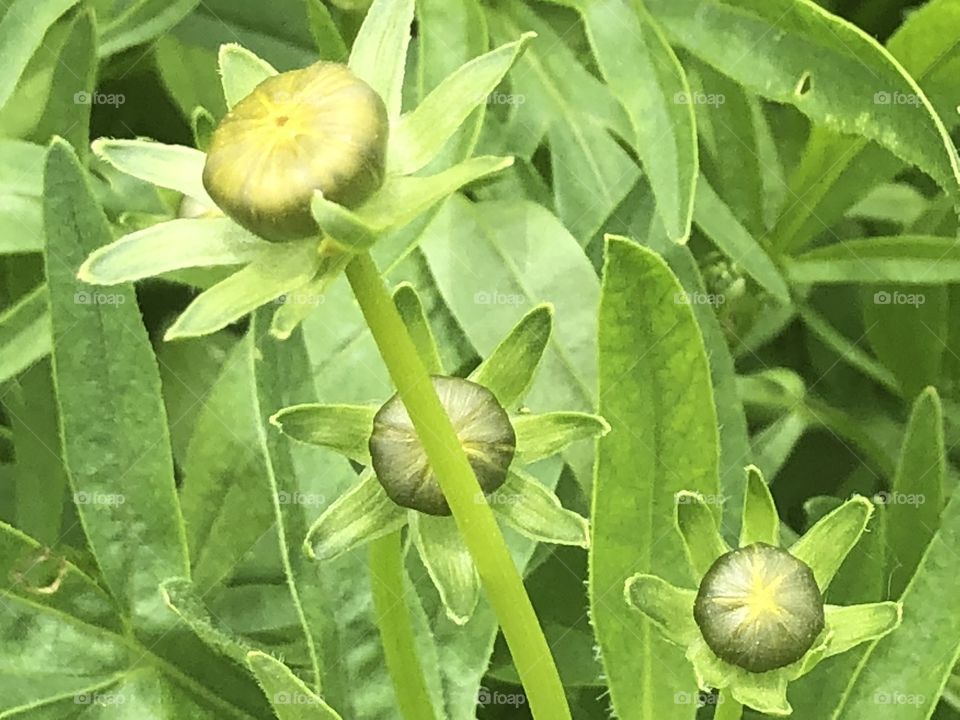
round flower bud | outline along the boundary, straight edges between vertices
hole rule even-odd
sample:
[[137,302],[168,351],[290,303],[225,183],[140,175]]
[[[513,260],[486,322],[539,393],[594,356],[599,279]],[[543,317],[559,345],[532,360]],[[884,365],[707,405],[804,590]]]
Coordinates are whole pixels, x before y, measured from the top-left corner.
[[377,93],[342,64],[320,62],[308,67],[270,77],[232,108],[213,133],[203,173],[203,184],[214,201],[237,223],[267,240],[284,241],[314,235],[319,231],[309,208],[316,190],[327,199],[345,206],[357,206],[381,186],[384,180],[389,122],[384,104]]
[[723,555],[715,561],[702,580],[694,607],[694,617],[708,646],[721,659],[755,673],[765,672],[797,662],[811,647],[824,626],[824,602],[812,571],[808,566],[785,550],[763,543],[756,543]]
[[[491,391],[476,383],[460,378],[434,376],[432,380],[441,402],[448,414],[484,494],[492,493],[505,482],[516,449],[516,435],[508,415]],[[409,414],[398,395],[394,395],[375,415],[373,432],[369,442],[373,468],[379,481],[390,498],[399,505],[431,515],[450,515],[451,511],[419,440]]]

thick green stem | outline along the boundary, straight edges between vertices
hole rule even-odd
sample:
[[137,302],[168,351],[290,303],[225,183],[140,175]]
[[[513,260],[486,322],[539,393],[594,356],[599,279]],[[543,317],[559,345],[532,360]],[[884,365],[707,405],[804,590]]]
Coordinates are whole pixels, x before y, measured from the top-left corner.
[[740,703],[736,701],[728,690],[722,690],[718,698],[718,704],[714,716],[714,720],[741,720],[743,707]]
[[483,586],[500,624],[525,690],[535,720],[570,720],[571,716],[560,678],[539,622],[490,507],[486,502],[476,502],[482,495],[478,482],[426,370],[372,258],[363,253],[347,267],[347,276],[401,399],[408,412],[453,514],[456,523],[476,566]]
[[397,531],[372,542],[369,553],[372,590],[377,622],[385,654],[387,668],[393,684],[401,716],[407,720],[432,720],[436,717],[416,649],[415,637],[405,599],[403,556],[400,532]]

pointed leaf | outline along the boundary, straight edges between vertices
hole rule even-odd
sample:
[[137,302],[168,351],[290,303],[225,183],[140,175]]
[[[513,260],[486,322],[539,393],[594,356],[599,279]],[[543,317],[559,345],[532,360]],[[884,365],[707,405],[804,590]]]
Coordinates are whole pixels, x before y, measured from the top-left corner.
[[694,620],[693,609],[696,596],[696,591],[677,587],[656,576],[639,574],[628,579],[625,586],[625,596],[628,604],[648,617],[670,641],[684,648],[696,639],[701,634]]
[[324,198],[321,192],[316,191],[311,202],[311,212],[321,231],[345,249],[355,252],[360,252],[370,248],[378,238],[378,233],[384,228],[371,223],[369,219],[362,217],[356,212]]
[[515,468],[510,471],[506,483],[486,499],[500,518],[531,539],[554,544],[571,545],[588,548],[590,543],[590,533],[588,521],[580,515],[564,508],[558,497],[530,474]]
[[510,408],[518,403],[532,382],[551,335],[554,311],[552,305],[544,304],[536,307],[525,315],[479,367],[470,375],[470,379],[490,389],[505,408]]
[[111,285],[130,282],[185,268],[237,265],[248,263],[271,251],[275,246],[253,235],[227,218],[209,218],[205,219],[177,219],[157,224],[125,236],[91,254],[81,266],[78,276],[84,282],[97,285]]
[[609,432],[610,426],[602,417],[585,413],[567,412],[555,412],[540,414],[531,414],[525,413],[511,418],[517,437],[517,461],[527,465],[560,452],[572,443],[582,440],[602,437]]
[[873,512],[873,505],[867,498],[856,496],[819,521],[789,549],[790,553],[810,566],[821,591],[825,591],[842,563],[862,534]]
[[368,470],[362,474],[356,485],[339,498],[316,520],[307,533],[304,549],[311,558],[326,560],[334,558],[375,538],[380,537],[400,528],[407,522],[407,511],[395,504],[386,494],[373,472]]
[[412,527],[413,539],[422,560],[444,604],[448,618],[458,625],[465,625],[473,614],[479,600],[480,583],[476,568],[452,518],[430,516],[419,513],[412,513]]
[[119,171],[163,188],[174,190],[190,197],[211,209],[217,208],[203,186],[202,175],[206,158],[205,154],[195,149],[177,145],[171,145],[146,140],[98,139],[91,144],[94,153]]
[[760,542],[776,546],[780,545],[780,525],[778,513],[768,486],[759,468],[752,465],[747,468],[748,482],[741,528],[740,543],[741,547]]
[[50,352],[51,340],[50,320],[46,285],[41,285],[20,300],[14,305],[0,314],[0,383],[4,383],[29,367]]
[[275,712],[279,720],[342,720],[341,716],[314,693],[286,666],[282,662],[263,652],[253,651],[246,654],[247,662]]
[[677,527],[683,539],[689,563],[695,578],[701,578],[719,557],[730,551],[719,532],[714,512],[707,503],[705,496],[687,491],[682,491],[676,494],[676,519]]
[[824,658],[842,653],[864,642],[878,639],[895,630],[902,622],[903,609],[900,603],[892,602],[882,602],[841,607],[828,605],[825,609],[825,626],[828,636]]
[[321,257],[317,250],[316,241],[308,238],[302,241],[275,246],[246,267],[199,295],[178,318],[165,335],[166,340],[205,335],[221,329],[238,320],[258,307],[309,281],[317,272],[321,263]]
[[387,167],[388,173],[403,175],[414,173],[429,164],[440,152],[446,142],[467,118],[474,109],[485,102],[515,62],[529,40],[535,37],[535,33],[525,33],[518,41],[504,45],[465,64],[445,79],[412,111],[402,117],[392,129]]
[[[893,237],[875,237],[845,240],[814,249],[788,260],[787,272],[792,282],[808,284],[861,283],[881,284],[886,283],[933,284],[960,281],[960,249],[955,238],[911,235],[902,235]],[[882,292],[874,296],[877,304],[890,304],[889,291],[885,300]]]
[[443,375],[443,368],[436,342],[419,296],[413,286],[408,283],[403,283],[395,289],[393,296],[394,302],[413,340],[419,355],[431,375]]
[[242,639],[232,636],[227,629],[220,626],[203,603],[202,599],[196,592],[190,581],[182,578],[172,578],[162,583],[160,588],[165,604],[184,621],[191,630],[205,643],[218,652],[240,663],[244,662],[249,648]]
[[411,36],[411,26],[414,19],[414,0],[374,0],[368,12],[353,44],[348,64],[352,71],[377,91],[384,101],[391,119],[400,116],[403,82],[407,58],[407,50]]
[[739,682],[732,687],[732,694],[735,700],[762,713],[775,716],[786,716],[792,714],[792,709],[787,699],[787,688],[788,678],[782,673],[757,674],[744,671],[738,674],[738,679],[745,679],[747,682]]
[[369,406],[306,404],[283,409],[270,418],[270,422],[277,427],[285,434],[298,441],[330,448],[361,464],[370,464],[370,459],[368,443],[373,430],[373,420],[378,408]]
[[255,53],[237,44],[232,43],[221,46],[219,53],[219,67],[225,100],[229,110],[241,100],[251,94],[258,85],[268,78],[277,74],[276,70],[267,62],[259,57]]

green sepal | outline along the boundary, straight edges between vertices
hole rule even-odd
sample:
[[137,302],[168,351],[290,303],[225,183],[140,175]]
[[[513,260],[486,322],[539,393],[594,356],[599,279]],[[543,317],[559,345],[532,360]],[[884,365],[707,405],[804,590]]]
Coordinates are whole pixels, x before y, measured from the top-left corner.
[[864,531],[874,510],[873,504],[865,497],[855,496],[819,521],[790,548],[790,553],[807,564],[812,569],[821,591],[825,592],[842,563]]
[[588,548],[590,543],[590,529],[587,519],[576,513],[563,507],[558,497],[527,472],[517,469],[511,469],[505,484],[486,498],[497,516],[522,534],[537,541]]
[[442,375],[444,372],[435,338],[418,293],[410,283],[404,282],[397,286],[393,294],[394,303],[413,341],[419,356],[430,375]]
[[414,0],[375,0],[369,9],[353,43],[348,63],[352,72],[371,86],[382,98],[392,120],[400,115],[403,83],[406,67],[408,46],[411,38],[411,28],[414,18]]
[[165,334],[165,340],[206,335],[221,329],[238,320],[258,307],[302,285],[315,276],[322,262],[314,240],[309,238],[301,241],[275,245],[267,252],[241,270],[199,295],[178,318]]
[[554,310],[552,305],[542,304],[532,309],[520,320],[480,366],[474,370],[469,379],[490,389],[506,409],[518,403],[532,382],[536,371],[542,359],[551,334]]
[[310,280],[277,298],[279,306],[272,319],[270,330],[271,335],[280,340],[287,340],[312,311],[321,304],[324,295],[329,287],[341,274],[354,257],[353,253],[344,251],[338,244],[328,239],[323,239],[318,250],[320,263],[316,273]]
[[246,654],[246,662],[271,705],[279,720],[343,720],[341,716],[317,695],[281,661],[261,651],[252,651]]
[[862,643],[881,638],[899,627],[902,621],[903,608],[901,603],[888,601],[868,604],[863,604],[843,607],[827,605],[825,609],[825,627],[826,639],[823,657],[829,657],[845,652]]
[[226,104],[229,110],[241,100],[253,92],[256,86],[268,78],[278,74],[276,69],[251,51],[235,43],[221,45],[218,56],[218,60],[221,79]]
[[211,209],[216,209],[216,205],[206,192],[202,182],[202,175],[206,157],[201,151],[184,146],[165,144],[148,140],[110,139],[101,138],[92,143],[92,151],[101,159],[121,172],[157,186],[175,191],[190,197]]
[[346,250],[357,253],[365,251],[373,245],[384,228],[372,226],[369,221],[348,208],[327,200],[320,191],[315,191],[311,206],[311,212],[321,231],[340,245]]
[[738,677],[735,683],[731,688],[731,693],[735,700],[765,714],[775,716],[789,716],[792,712],[792,708],[787,699],[787,687],[789,680],[783,672],[776,672],[759,674],[740,671],[749,677]]
[[284,434],[299,442],[325,447],[361,464],[369,466],[370,460],[368,443],[373,430],[373,422],[377,407],[350,405],[302,404],[285,408],[270,417],[270,422]]
[[339,556],[370,541],[399,529],[407,522],[407,511],[395,504],[386,494],[373,472],[367,469],[361,474],[359,482],[328,507],[309,529],[304,544],[304,550],[310,558],[321,560],[328,560]]
[[387,169],[388,174],[408,175],[426,166],[439,155],[447,141],[475,109],[484,103],[519,57],[526,45],[537,33],[527,32],[517,41],[503,45],[466,63],[446,78],[412,111],[402,116],[391,131],[391,140],[388,152]]
[[694,577],[701,578],[716,560],[730,550],[720,535],[714,514],[701,495],[695,492],[681,491],[675,495],[676,506],[675,523],[683,539],[686,554]]
[[472,616],[479,600],[480,588],[479,576],[469,552],[460,535],[455,522],[451,517],[438,517],[412,512],[411,529],[413,540],[426,569],[441,598],[448,618],[457,625],[465,625]]
[[530,464],[558,453],[574,442],[605,436],[610,430],[610,426],[602,417],[592,414],[576,412],[551,412],[540,414],[524,413],[511,418],[517,437],[517,461],[524,464]]
[[226,217],[211,218],[170,220],[129,234],[97,250],[88,257],[79,269],[78,279],[94,285],[111,285],[134,281],[186,268],[239,265],[252,262],[276,246],[256,237]]
[[747,486],[743,510],[741,530],[739,545],[743,547],[758,542],[776,546],[780,545],[780,525],[779,516],[772,496],[759,468],[753,465],[746,467],[747,477]]
[[695,591],[677,587],[657,576],[646,574],[637,574],[626,581],[624,590],[627,603],[632,607],[642,613],[653,622],[664,637],[679,646],[686,647],[698,640],[700,635],[693,616],[693,607],[696,595]]
[[213,115],[203,106],[196,106],[191,114],[191,128],[196,148],[205,153],[212,139],[212,136],[217,124],[217,122]]

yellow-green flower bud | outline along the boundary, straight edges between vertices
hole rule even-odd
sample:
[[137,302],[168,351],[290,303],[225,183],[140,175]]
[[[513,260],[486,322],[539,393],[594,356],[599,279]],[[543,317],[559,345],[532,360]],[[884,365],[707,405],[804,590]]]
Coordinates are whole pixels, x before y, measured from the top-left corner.
[[[516,449],[516,435],[508,415],[491,391],[476,383],[460,378],[434,376],[433,383],[442,404],[449,416],[484,494],[492,493],[505,482]],[[427,459],[410,417],[398,395],[394,395],[376,414],[373,432],[369,442],[373,468],[388,496],[399,505],[433,515],[450,515],[451,511]]]
[[315,191],[321,191],[326,199],[349,207],[359,204],[383,184],[389,124],[384,103],[377,93],[342,64],[321,62],[299,70],[282,73],[264,80],[252,93],[234,106],[213,133],[202,178],[210,197],[239,224],[265,239],[281,241],[305,237],[319,232],[309,207]]
[[796,662],[811,648],[824,626],[824,602],[812,571],[808,566],[785,550],[763,543],[756,543],[723,555],[715,561],[702,580],[694,606],[694,617],[708,646],[721,659],[752,672],[761,673]]

